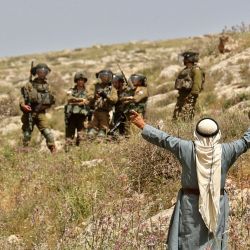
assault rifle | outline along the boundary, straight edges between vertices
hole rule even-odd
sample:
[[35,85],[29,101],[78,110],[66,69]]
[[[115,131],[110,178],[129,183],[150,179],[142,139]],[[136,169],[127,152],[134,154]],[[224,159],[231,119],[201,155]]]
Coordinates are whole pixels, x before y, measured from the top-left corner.
[[31,64],[30,74],[29,81],[31,84],[32,80],[32,70],[34,66],[34,61],[32,61]]
[[114,133],[119,127],[119,126],[127,120],[128,120],[127,116],[128,116],[131,110],[135,110],[136,108],[136,107],[134,103],[130,103],[127,109],[126,109],[122,112],[121,113],[113,127],[109,130],[107,134],[110,135],[114,135]]
[[124,73],[119,64],[118,62],[117,65],[125,81],[128,87],[129,84],[127,79]]
[[[25,105],[27,105],[31,107],[31,102],[28,91],[25,87],[22,87],[21,89],[21,93],[24,99]],[[32,112],[29,112],[27,113],[28,117],[28,126],[30,131],[34,130],[33,129],[33,123]],[[32,81],[32,70],[34,66],[34,62],[32,60],[31,65],[30,74],[29,79],[30,84]]]
[[[28,91],[26,91],[28,90],[24,87],[21,88],[21,93],[24,99],[25,105],[29,105],[31,108],[31,104]],[[28,112],[27,114],[28,116],[28,120],[29,130],[32,131],[33,129],[33,123],[32,112]]]

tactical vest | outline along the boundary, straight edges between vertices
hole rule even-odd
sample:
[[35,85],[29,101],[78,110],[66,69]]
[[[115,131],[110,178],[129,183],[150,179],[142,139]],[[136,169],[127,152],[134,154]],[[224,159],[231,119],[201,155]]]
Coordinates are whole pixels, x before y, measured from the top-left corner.
[[[112,108],[109,104],[107,100],[107,98],[100,97],[95,100],[94,109],[98,111],[110,111]],[[109,95],[112,89],[112,85],[110,84],[109,84],[106,86],[101,86],[101,84],[96,84],[95,89],[95,93],[98,94],[99,92],[103,92],[107,95]]]
[[29,90],[29,94],[30,100],[32,106],[43,105],[50,106],[54,104],[55,102],[55,98],[50,92],[49,88],[49,84],[45,81],[40,81],[36,79],[35,79],[30,83],[32,84],[32,88]]
[[[90,110],[89,106],[85,105],[70,104],[66,104],[68,105],[65,105],[65,113],[68,114],[81,114],[87,116]],[[71,91],[72,91],[71,95],[74,97],[78,98],[82,98],[87,99],[87,95],[85,90],[79,91],[78,92],[77,88],[72,88]]]
[[134,96],[135,89],[134,88],[126,87],[120,91],[117,91],[118,96],[118,100],[115,106],[116,111],[123,111],[127,109],[127,107],[128,109],[130,104],[128,103],[124,103],[124,101],[120,100],[124,97]]
[[201,90],[203,90],[204,86],[205,78],[205,73],[199,66],[195,65],[195,66],[188,68],[187,67],[182,70],[179,74],[175,82],[175,89],[178,90],[191,90],[193,86],[193,72],[194,68],[198,68],[201,70],[202,76]]
[[[145,113],[147,101],[148,99],[148,95],[144,96],[144,98],[140,100],[140,102],[135,103],[135,108],[134,108],[137,112],[141,113]],[[139,96],[144,93],[144,92],[147,87],[145,86],[139,86],[136,90],[134,95],[136,99],[136,96]]]

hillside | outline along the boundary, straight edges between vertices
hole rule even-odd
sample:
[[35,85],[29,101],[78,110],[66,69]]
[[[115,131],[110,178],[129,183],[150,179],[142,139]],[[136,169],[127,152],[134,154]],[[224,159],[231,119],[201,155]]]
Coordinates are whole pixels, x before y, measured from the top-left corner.
[[[219,55],[218,48],[219,34],[171,40],[150,42],[142,41],[111,45],[97,45],[92,47],[7,58],[0,58],[0,181],[0,249],[165,249],[166,232],[176,195],[180,185],[180,168],[175,158],[167,152],[148,144],[141,138],[138,130],[133,127],[133,136],[128,140],[98,143],[86,141],[66,155],[62,149],[64,142],[64,120],[62,106],[65,101],[66,90],[73,85],[73,74],[80,69],[86,71],[89,77],[88,84],[95,82],[95,73],[102,69],[107,68],[119,73],[118,62],[127,76],[133,73],[142,73],[147,76],[150,95],[147,112],[147,123],[155,125],[162,125],[163,129],[174,135],[186,138],[192,138],[192,133],[195,122],[202,116],[211,116],[217,119],[222,130],[223,140],[227,142],[240,137],[249,126],[250,96],[250,32],[232,32],[229,33],[232,52]],[[21,146],[21,126],[18,102],[20,89],[28,80],[31,60],[47,63],[52,70],[49,79],[58,101],[47,115],[55,134],[58,152],[55,156],[50,154],[37,130],[33,133],[32,148],[24,152]],[[200,52],[200,65],[206,70],[206,86],[199,99],[197,114],[193,124],[172,124],[171,119],[177,93],[174,89],[174,80],[177,73],[183,66],[178,60],[178,54],[186,50],[195,50]],[[232,209],[230,216],[230,246],[234,249],[245,249],[249,248],[250,185],[249,180],[250,170],[250,156],[248,152],[239,159],[230,171],[227,186]]]

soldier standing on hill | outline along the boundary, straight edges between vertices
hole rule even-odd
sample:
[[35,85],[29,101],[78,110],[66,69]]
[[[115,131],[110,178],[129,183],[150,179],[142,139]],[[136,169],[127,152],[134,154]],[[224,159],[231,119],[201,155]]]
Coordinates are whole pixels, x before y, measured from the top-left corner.
[[130,105],[127,101],[127,97],[133,97],[134,95],[134,88],[132,88],[125,84],[125,80],[123,75],[121,74],[115,74],[113,77],[112,83],[116,90],[117,90],[118,100],[115,106],[114,121],[114,128],[119,130],[119,135],[129,136],[130,132],[130,123],[128,114],[129,112],[129,105]]
[[96,78],[100,79],[93,87],[90,102],[91,107],[94,109],[92,120],[90,123],[90,129],[88,133],[89,137],[92,138],[96,136],[101,137],[106,137],[107,133],[109,129],[110,120],[109,113],[117,101],[118,98],[116,89],[112,85],[113,73],[109,70],[102,70],[96,74]]
[[[33,130],[35,124],[46,140],[47,146],[52,153],[54,153],[56,149],[53,135],[49,127],[47,119],[45,114],[47,109],[51,107],[55,103],[55,99],[50,90],[46,77],[51,70],[47,65],[43,63],[39,63],[34,68],[32,64],[30,82],[21,88],[22,97],[19,103],[21,109],[23,113],[21,120],[23,124],[22,126],[23,136],[23,145],[28,147]],[[38,76],[32,81],[32,76],[36,75]]]
[[200,92],[202,89],[202,85],[204,81],[204,74],[200,67],[197,64],[199,58],[199,54],[195,52],[184,52],[182,54],[185,67],[179,74],[175,82],[175,89],[177,89],[179,94],[177,100],[173,115],[173,120],[177,120],[179,119],[185,121],[189,121],[194,118],[196,102]]
[[90,110],[88,105],[89,103],[86,88],[87,77],[86,77],[85,73],[81,72],[77,72],[74,77],[75,86],[69,89],[67,93],[68,97],[67,98],[67,103],[65,106],[65,121],[66,131],[65,129],[66,137],[66,142],[65,149],[66,153],[69,149],[69,146],[73,145],[73,141],[75,136],[75,133],[77,130],[76,145],[79,146],[80,142],[83,138],[84,123]]

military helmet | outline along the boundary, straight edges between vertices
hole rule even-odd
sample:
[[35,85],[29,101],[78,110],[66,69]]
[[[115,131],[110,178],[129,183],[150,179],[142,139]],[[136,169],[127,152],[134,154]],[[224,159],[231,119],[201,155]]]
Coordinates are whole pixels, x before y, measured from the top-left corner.
[[110,70],[102,70],[96,73],[96,78],[109,77],[107,78],[111,81],[113,78],[113,72]]
[[38,70],[42,70],[43,71],[47,74],[52,70],[48,67],[48,65],[44,63],[40,63],[35,66],[31,68],[31,73],[34,77],[36,75]]
[[88,79],[85,73],[81,71],[80,72],[76,72],[74,77],[74,81],[76,84],[78,80],[81,79],[85,80],[86,83]]
[[122,74],[114,74],[113,77],[112,81],[116,81],[120,83],[124,83],[125,82],[124,78]]
[[139,81],[139,83],[140,81],[142,86],[146,86],[147,82],[147,80],[146,76],[145,76],[142,74],[132,74],[129,79],[133,84]]
[[189,62],[196,63],[199,61],[199,54],[200,53],[191,51],[188,51],[184,52],[180,55],[185,59],[183,60],[188,60]]

